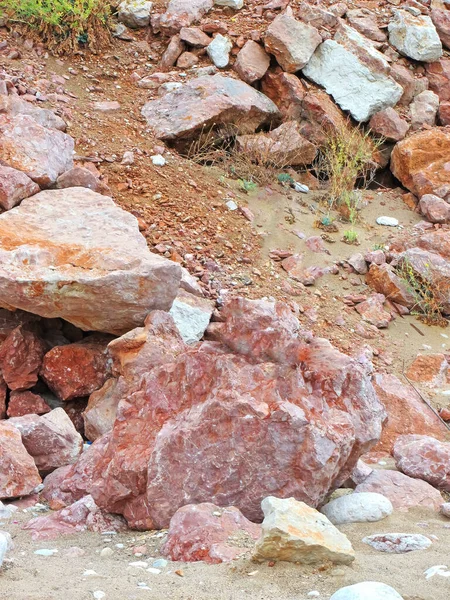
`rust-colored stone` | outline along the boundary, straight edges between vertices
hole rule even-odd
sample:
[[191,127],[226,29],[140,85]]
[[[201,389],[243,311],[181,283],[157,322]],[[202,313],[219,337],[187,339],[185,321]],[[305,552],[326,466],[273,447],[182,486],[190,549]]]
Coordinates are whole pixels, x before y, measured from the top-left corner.
[[0,346],[0,366],[5,382],[11,390],[23,391],[29,389],[37,382],[39,372],[45,352],[45,347],[43,341],[33,332],[27,329],[23,326],[19,326],[12,330]]
[[8,405],[7,414],[8,417],[20,417],[29,414],[35,414],[40,415],[45,414],[51,411],[51,409],[42,397],[30,391],[16,392],[11,392]]
[[30,494],[36,486],[42,482],[33,459],[26,450],[22,442],[20,432],[11,424],[3,419],[0,423],[0,499],[19,497],[20,496]]

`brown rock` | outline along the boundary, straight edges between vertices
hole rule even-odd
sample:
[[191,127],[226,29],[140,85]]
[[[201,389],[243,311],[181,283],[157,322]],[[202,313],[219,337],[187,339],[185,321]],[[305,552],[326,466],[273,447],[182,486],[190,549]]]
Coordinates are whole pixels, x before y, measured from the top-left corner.
[[24,173],[10,167],[0,165],[0,207],[6,210],[9,210],[20,203],[23,199],[33,195],[40,191],[39,186],[35,183]]
[[383,308],[386,299],[383,294],[377,293],[370,296],[363,302],[356,305],[356,311],[362,316],[363,320],[375,326],[380,329],[388,327],[388,325],[391,319],[391,315]]
[[442,497],[439,491],[424,481],[407,476],[397,471],[387,470],[374,470],[364,481],[355,488],[355,493],[362,492],[372,492],[379,493],[389,498],[395,510],[404,511],[417,507],[431,509],[437,511],[442,503]]
[[[261,533],[261,526],[251,522],[235,507],[222,508],[211,503],[189,504],[178,509],[170,521],[168,536],[161,553],[171,560],[184,562],[201,561],[211,564],[231,561],[248,552]],[[237,544],[237,540],[241,541]]]
[[75,187],[82,187],[90,189],[95,192],[106,195],[111,195],[111,191],[107,185],[102,182],[89,170],[83,167],[75,167],[59,176],[56,182],[56,188],[61,189]]
[[178,34],[172,37],[161,59],[159,67],[163,71],[169,71],[171,67],[175,65],[178,59],[185,50],[185,45]]
[[403,434],[422,434],[429,433],[438,438],[443,439],[447,433],[447,429],[435,414],[422,400],[417,392],[410,386],[405,385],[394,375],[376,373],[373,379],[373,384],[379,399],[385,407],[388,415],[387,419],[384,423],[381,439],[374,448],[374,452],[379,451],[385,451],[391,453],[394,444],[397,437]]
[[438,116],[439,114],[439,121],[442,126],[449,126],[450,124],[450,102],[442,102],[439,107]]
[[8,421],[2,420],[0,423],[0,499],[11,498],[17,497],[29,494],[42,482],[33,459],[26,450],[22,442],[20,432]]
[[7,417],[19,417],[30,414],[42,415],[51,411],[51,409],[42,397],[29,391],[25,391],[23,392],[11,392],[7,412]]
[[19,326],[12,330],[0,346],[0,366],[5,382],[11,390],[26,390],[30,388],[37,382],[39,372],[45,352],[45,347],[43,341],[33,332],[27,329],[23,326]]
[[55,347],[46,354],[42,363],[41,376],[53,392],[63,401],[88,395],[102,387],[110,375],[110,370],[107,349],[107,345],[112,338],[104,336],[93,335],[85,338],[81,341],[73,344]]
[[35,122],[32,118],[24,115],[11,116],[7,115],[0,115],[0,162],[21,171],[42,187],[47,187],[55,182],[59,175],[72,168],[73,164],[73,156],[74,142],[72,138],[63,132],[43,127]]
[[426,219],[432,223],[450,223],[450,203],[432,194],[426,194],[419,200],[419,207],[421,212]]
[[0,374],[0,420],[5,419],[7,411],[6,410],[6,402],[8,390],[3,378]]
[[450,101],[450,58],[443,58],[436,62],[426,64],[426,71],[430,89],[438,95],[441,102],[445,102]]
[[251,84],[261,79],[267,71],[270,65],[270,58],[262,46],[249,39],[238,53],[234,67],[240,78],[247,83]]
[[210,36],[203,32],[200,28],[196,27],[182,27],[179,33],[181,41],[182,41],[195,48],[202,48],[208,46],[212,40]]
[[198,63],[199,62],[199,58],[197,55],[190,52],[183,52],[180,56],[177,61],[177,67],[178,67],[182,69],[188,69],[192,67]]
[[303,135],[312,142],[320,145],[324,143],[328,135],[340,132],[345,131],[348,126],[348,120],[342,111],[323,90],[311,86],[309,91],[304,97],[302,106],[303,110],[302,115],[301,130]]
[[386,34],[378,28],[377,17],[375,13],[365,8],[356,8],[358,9],[347,10],[346,17],[350,25],[360,33],[369,39],[378,42],[385,42],[387,38]]
[[262,80],[261,85],[263,93],[273,101],[279,109],[285,120],[294,120],[301,118],[303,110],[303,100],[305,93],[301,80],[297,76],[281,71],[281,68],[274,71],[268,71]]
[[83,440],[62,408],[57,408],[42,416],[30,415],[8,419],[8,423],[17,428],[21,435],[23,444],[28,452],[33,458],[39,471],[45,474],[50,472],[59,467],[75,463],[83,448]]
[[392,108],[388,108],[373,115],[369,123],[369,126],[372,132],[385,138],[389,141],[397,142],[404,139],[409,129],[408,123],[398,115],[398,113]]
[[403,435],[398,438],[394,446],[393,454],[396,461],[396,465],[398,469],[407,475],[427,482],[436,488],[449,492],[450,490],[450,443],[442,442],[432,437],[424,435]]
[[416,298],[408,288],[406,282],[399,277],[395,272],[392,266],[387,264],[371,264],[366,279],[367,283],[377,292],[382,294],[388,299],[396,303],[407,307],[412,308],[416,302]]
[[450,49],[450,11],[445,8],[433,8],[430,13],[430,16],[435,26],[439,36],[443,45]]
[[[439,387],[444,385],[450,372],[449,369],[449,364],[444,354],[418,354],[406,372],[407,377],[411,380],[425,385],[429,387]],[[436,437],[431,431],[415,432],[405,432],[402,433],[429,433]]]

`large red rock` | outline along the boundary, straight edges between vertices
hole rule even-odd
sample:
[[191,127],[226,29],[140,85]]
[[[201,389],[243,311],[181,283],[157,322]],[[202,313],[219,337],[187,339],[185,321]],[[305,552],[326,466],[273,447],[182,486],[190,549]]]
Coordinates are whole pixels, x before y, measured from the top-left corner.
[[0,346],[0,368],[6,383],[11,390],[26,390],[30,388],[37,382],[39,372],[45,352],[45,346],[42,340],[32,331],[25,328],[25,326],[19,326],[12,330]]
[[45,540],[54,539],[62,535],[69,535],[86,531],[100,532],[113,531],[119,532],[126,529],[126,522],[119,516],[109,514],[99,508],[91,496],[87,495],[69,506],[60,510],[44,516],[36,517],[23,526],[24,530],[31,531],[31,536],[33,540]]
[[4,97],[5,103],[2,111],[0,108],[0,112],[5,112],[12,116],[17,115],[25,115],[33,119],[35,122],[43,127],[51,129],[56,129],[62,131],[66,131],[66,125],[65,121],[51,110],[39,107],[35,104],[31,103],[16,95],[9,95],[8,97]]
[[405,434],[430,434],[440,439],[444,439],[448,430],[442,422],[435,414],[422,400],[417,392],[410,386],[405,386],[395,375],[376,373],[373,379],[374,387],[378,397],[385,407],[388,416],[383,426],[383,432],[380,440],[373,450],[391,452],[398,436]]
[[211,503],[189,504],[178,509],[170,521],[168,536],[161,553],[174,561],[201,561],[211,564],[231,561],[248,552],[252,547],[261,534],[261,526],[253,523],[246,519],[238,509],[234,507],[221,508]]
[[34,121],[31,117],[24,115],[11,116],[7,115],[0,115],[0,162],[21,171],[42,187],[47,187],[54,183],[59,175],[72,168],[73,162],[74,141],[70,136],[60,131],[43,127]]
[[9,210],[18,204],[24,199],[40,191],[39,186],[34,182],[24,173],[10,167],[0,165],[0,207],[6,210]]
[[442,502],[442,497],[438,490],[437,490],[428,483],[419,479],[415,479],[397,471],[389,470],[374,470],[363,482],[356,486],[355,493],[362,492],[372,492],[379,493],[385,496],[389,499],[396,510],[402,511],[406,511],[412,508],[426,508],[438,511]]
[[398,113],[392,108],[390,107],[373,115],[369,123],[369,126],[372,132],[384,138],[388,141],[397,142],[404,139],[409,129],[409,125],[406,120],[402,119]]
[[380,329],[388,327],[388,325],[392,318],[390,314],[384,308],[384,304],[386,297],[382,294],[376,293],[370,295],[366,300],[356,305],[355,309],[361,316],[363,320],[375,326]]
[[437,488],[450,493],[450,443],[440,441],[432,437],[425,435],[405,435],[399,437],[394,446],[393,454],[396,461],[397,468],[407,475],[427,482]]
[[34,414],[39,415],[46,414],[52,410],[41,396],[30,391],[24,391],[20,392],[16,391],[15,392],[11,392],[8,404],[7,415],[9,417],[20,417],[29,414]]
[[[109,344],[112,354],[116,353],[115,369],[128,387],[117,407],[117,414],[105,452],[96,459],[87,489],[101,508],[124,515],[134,528],[165,527],[179,507],[188,503],[212,502],[221,506],[235,505],[249,519],[262,519],[260,501],[270,492],[284,497],[293,496],[317,506],[329,491],[348,478],[361,453],[369,450],[379,437],[385,414],[363,369],[352,359],[338,352],[324,339],[305,344],[299,336],[299,323],[288,307],[284,304],[237,299],[228,302],[222,313],[223,322],[211,325],[208,334],[216,339],[188,348],[184,345],[169,315],[155,311],[148,317],[145,329],[130,333]],[[63,480],[59,485],[69,490],[72,484]]]
[[439,36],[443,44],[450,50],[450,12],[444,4],[444,8],[440,8],[436,7],[432,9],[430,15],[433,22],[435,26]]
[[285,120],[301,119],[303,110],[303,99],[305,94],[305,90],[300,79],[296,75],[284,72],[279,68],[273,71],[268,71],[261,81],[261,88],[264,94],[274,102]]
[[434,127],[430,129],[416,133],[397,144],[394,149],[391,156],[391,169],[396,178],[416,196],[421,197],[426,194],[434,194],[445,199],[450,196],[450,129]]
[[0,215],[0,306],[17,308],[46,317],[61,317],[84,330],[120,334],[142,324],[149,311],[156,308],[168,311],[177,293],[181,277],[181,269],[178,264],[149,252],[145,239],[139,231],[137,219],[114,203],[112,199],[83,188],[70,188],[59,190],[47,190],[23,201],[19,207]]
[[108,186],[101,181],[96,175],[86,168],[77,166],[67,171],[58,177],[55,188],[62,189],[74,187],[84,187],[90,189],[95,192],[109,196],[111,195],[111,191]]
[[[450,381],[450,366],[445,355],[440,353],[435,354],[418,354],[406,372],[407,377],[411,380],[422,384],[428,387],[440,387],[445,385],[447,381]],[[416,433],[428,433],[436,437],[431,431],[426,431],[422,432],[413,432]],[[414,433],[405,431],[404,433]]]
[[33,459],[26,450],[22,442],[20,432],[8,421],[2,420],[0,423],[0,499],[12,498],[30,494],[36,486],[42,482]]
[[426,73],[429,83],[429,88],[438,95],[441,102],[450,101],[450,58],[443,58],[436,62],[427,64],[426,65]]
[[83,448],[83,439],[75,429],[70,419],[62,408],[57,408],[42,416],[30,415],[8,419],[8,423],[17,428],[21,435],[23,443],[28,453],[32,456],[39,471],[45,474],[50,472],[59,467],[75,463]]
[[107,351],[107,345],[111,339],[105,336],[93,335],[85,338],[79,342],[62,346],[56,346],[46,354],[43,360],[41,371],[41,376],[48,386],[61,400],[66,401],[75,398],[87,396],[102,387],[110,375],[110,362]]
[[416,302],[416,298],[408,288],[407,284],[396,274],[392,266],[387,264],[383,264],[379,265],[372,263],[366,276],[367,283],[379,293],[400,305],[412,308]]
[[427,220],[433,223],[438,223],[443,224],[450,223],[450,203],[432,194],[426,194],[419,200],[419,207],[421,212]]

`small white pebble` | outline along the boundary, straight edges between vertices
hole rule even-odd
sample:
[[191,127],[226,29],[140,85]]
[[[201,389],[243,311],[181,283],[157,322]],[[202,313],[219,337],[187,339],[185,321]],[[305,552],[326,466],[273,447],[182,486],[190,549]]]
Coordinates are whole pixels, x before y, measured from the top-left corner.
[[166,164],[166,160],[165,159],[161,154],[159,154],[151,156],[151,158],[153,165],[158,166],[163,166]]
[[106,596],[105,592],[101,591],[102,590],[98,590],[93,592],[93,596],[95,600],[102,600]]

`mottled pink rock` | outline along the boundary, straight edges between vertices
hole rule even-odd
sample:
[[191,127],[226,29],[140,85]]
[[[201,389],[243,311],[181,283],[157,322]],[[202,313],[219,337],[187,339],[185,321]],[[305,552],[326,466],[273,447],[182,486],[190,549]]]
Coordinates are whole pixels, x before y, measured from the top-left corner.
[[10,115],[25,115],[33,119],[35,122],[43,127],[51,129],[56,129],[62,131],[66,131],[66,125],[65,121],[51,110],[39,107],[31,103],[16,95],[11,95],[5,98],[6,104],[4,111]]
[[11,390],[26,390],[30,388],[37,382],[39,372],[45,352],[45,347],[43,342],[34,332],[27,329],[23,326],[19,326],[12,330],[0,346],[0,368],[6,383]]
[[23,115],[12,116],[6,115],[0,115],[0,160],[3,164],[24,172],[29,177],[42,187],[46,187],[54,183],[59,175],[72,168],[73,164],[73,157],[74,141],[70,136],[60,131],[46,128],[36,123],[31,117]]
[[330,267],[316,267],[312,266],[308,267],[304,265],[304,254],[295,254],[283,260],[281,264],[283,268],[291,278],[298,281],[304,285],[313,285],[318,278],[332,271]]
[[75,343],[62,346],[56,346],[44,356],[40,374],[49,387],[60,399],[64,401],[89,395],[102,387],[110,375],[110,362],[107,351],[107,345],[112,338],[95,334]]
[[42,482],[33,459],[26,450],[22,442],[20,432],[11,424],[7,421],[1,419],[0,424],[0,499],[11,498],[29,494],[33,491],[34,488]]
[[373,294],[363,302],[357,304],[355,308],[358,313],[362,316],[363,320],[374,325],[379,329],[388,327],[388,325],[392,317],[388,312],[384,310],[384,303],[386,299],[383,294]]
[[18,204],[24,199],[40,191],[39,186],[34,182],[24,173],[10,167],[0,165],[0,207],[6,210],[9,210]]
[[438,95],[441,102],[450,101],[450,58],[443,58],[438,61],[433,63],[425,64],[427,79],[428,77],[430,89]]
[[30,391],[24,391],[20,392],[16,391],[15,392],[11,392],[8,405],[7,413],[8,417],[20,417],[29,414],[34,414],[39,415],[46,414],[52,410],[41,396]]
[[369,536],[362,539],[362,542],[369,545],[377,551],[394,554],[402,554],[419,550],[425,550],[432,545],[432,540],[421,534],[393,533],[387,533],[385,534],[377,534]]
[[182,27],[179,33],[181,40],[186,43],[190,46],[197,48],[202,48],[207,46],[212,42],[212,38],[205,33],[198,27]]
[[393,453],[396,463],[397,468],[407,475],[427,482],[435,487],[448,492],[450,491],[450,443],[440,441],[432,437],[424,435],[405,435],[399,437],[394,446]]
[[396,510],[405,511],[417,507],[438,510],[442,502],[442,497],[439,491],[426,482],[418,479],[414,479],[403,474],[397,471],[387,470],[374,470],[371,475],[355,488],[355,493],[362,492],[374,492],[379,493],[385,496],[389,499]]
[[267,71],[270,65],[270,58],[262,46],[253,40],[248,40],[237,55],[234,67],[240,78],[247,83],[251,84],[261,79]]
[[183,52],[178,59],[176,64],[178,68],[183,69],[189,69],[198,63],[200,59],[197,55],[191,52]]
[[125,381],[112,378],[106,381],[102,388],[91,394],[86,409],[83,414],[85,435],[89,441],[94,441],[112,429],[116,416],[118,404],[124,396],[124,392],[127,388]]
[[111,195],[111,191],[107,185],[105,184],[88,169],[81,167],[75,167],[60,175],[56,181],[56,189],[62,189],[74,187],[82,187],[90,189],[95,192],[105,195]]
[[353,268],[357,273],[362,274],[366,274],[368,270],[367,266],[366,261],[362,253],[357,253],[349,257],[347,261]]
[[346,11],[346,16],[347,20],[351,26],[364,36],[373,41],[380,42],[386,42],[386,35],[378,26],[376,13],[366,8],[357,8]]
[[263,78],[261,82],[261,86],[262,92],[274,102],[285,120],[301,119],[303,112],[303,100],[305,91],[301,81],[296,75],[283,72],[279,67],[274,71],[269,70]]
[[426,77],[418,78],[414,78],[414,71],[412,71],[400,63],[393,63],[390,72],[391,76],[403,89],[403,94],[399,100],[398,104],[402,106],[409,106],[416,95],[428,87],[428,81]]
[[435,26],[439,36],[444,46],[450,49],[450,12],[444,3],[444,7],[441,8],[437,7],[431,9],[430,16]]
[[170,521],[168,536],[161,553],[174,561],[201,561],[212,564],[230,561],[249,551],[261,534],[261,526],[251,522],[235,507],[222,508],[210,503],[202,503],[198,504],[190,504],[178,509]]
[[119,532],[126,529],[126,523],[120,516],[109,514],[99,508],[91,496],[87,495],[71,505],[58,511],[45,516],[37,517],[31,520],[23,526],[24,530],[31,531],[31,536],[33,540],[45,540],[54,539],[62,535],[68,535],[82,532],[86,530],[96,532],[115,531]]
[[382,294],[387,298],[401,305],[411,308],[415,305],[416,300],[413,294],[409,289],[407,285],[395,272],[391,265],[385,264],[379,265],[373,262],[366,277],[367,283],[377,292]]
[[409,129],[409,124],[403,119],[399,115],[394,109],[390,107],[373,115],[369,122],[369,126],[372,132],[383,137],[387,140],[396,142],[404,139]]
[[94,111],[105,113],[108,113],[120,110],[120,103],[117,101],[110,101],[104,100],[106,101],[97,101],[93,103],[92,107]]
[[378,373],[373,376],[373,384],[379,399],[385,407],[388,417],[383,426],[383,432],[380,440],[374,448],[374,451],[386,451],[391,453],[396,439],[403,434],[430,434],[442,440],[446,435],[448,430],[442,422],[435,414],[423,401],[412,386],[404,384],[394,375]]
[[419,200],[419,207],[421,212],[426,219],[433,223],[439,223],[441,224],[450,223],[450,203],[449,203],[435,195],[431,194],[426,194]]
[[169,71],[175,65],[178,59],[182,54],[185,50],[185,45],[178,34],[172,37],[166,49],[161,58],[159,66],[162,72]]
[[156,307],[168,311],[177,293],[181,276],[181,269],[178,264],[149,252],[145,239],[139,231],[136,218],[119,207],[109,198],[84,188],[69,188],[60,190],[47,190],[23,201],[19,207],[0,215],[0,306],[17,308],[46,317],[61,317],[84,330],[94,330],[120,334],[142,324],[147,314]]
[[39,471],[45,474],[50,472],[59,467],[75,463],[82,450],[83,442],[63,408],[57,408],[42,416],[28,415],[9,419],[8,423],[17,428],[21,435],[23,443],[28,453],[32,456]]
[[432,126],[436,123],[436,119],[439,107],[439,96],[430,90],[425,90],[416,96],[410,106],[411,120],[411,131],[417,130],[424,126]]
[[188,27],[202,18],[213,6],[213,0],[191,0],[187,2],[184,0],[170,0],[167,7],[166,12],[161,15],[158,24],[159,29],[166,34],[171,34],[179,32],[184,27]]
[[[434,354],[418,354],[406,372],[408,379],[425,385],[432,388],[444,386],[450,373],[450,367],[446,355],[439,353]],[[431,433],[430,431],[414,432],[415,433]],[[405,433],[413,433],[411,432],[402,432]]]

